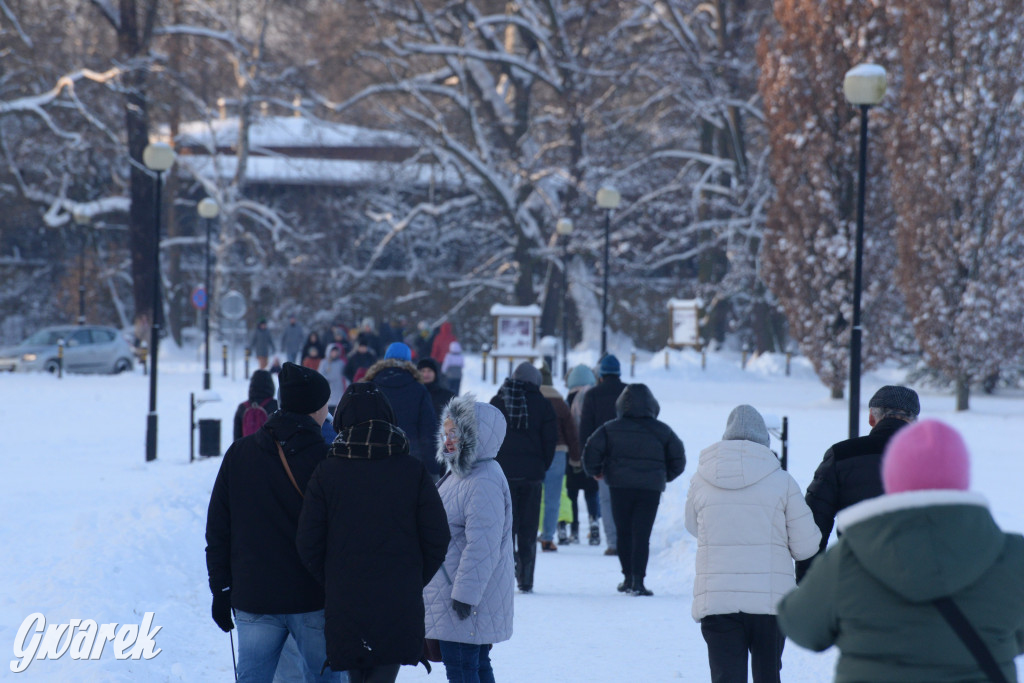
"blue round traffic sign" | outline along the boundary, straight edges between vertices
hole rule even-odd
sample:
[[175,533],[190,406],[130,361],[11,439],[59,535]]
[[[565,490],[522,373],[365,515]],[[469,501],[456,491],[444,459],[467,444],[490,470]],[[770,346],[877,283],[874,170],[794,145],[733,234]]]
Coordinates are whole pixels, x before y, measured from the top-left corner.
[[191,294],[191,301],[194,307],[198,309],[205,309],[207,305],[207,294],[204,287],[196,287]]

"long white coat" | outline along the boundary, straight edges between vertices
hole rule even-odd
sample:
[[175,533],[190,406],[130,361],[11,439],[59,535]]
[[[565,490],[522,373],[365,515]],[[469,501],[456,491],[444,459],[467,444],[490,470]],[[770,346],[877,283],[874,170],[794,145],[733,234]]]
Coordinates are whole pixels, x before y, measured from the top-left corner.
[[[443,413],[441,423],[451,418],[458,434],[457,452],[445,459],[443,451],[443,438],[439,437],[439,461],[445,461],[451,471],[440,483],[438,490],[447,513],[451,539],[443,565],[423,591],[426,637],[467,644],[493,644],[511,638],[513,625],[514,571],[511,495],[503,470],[495,459],[506,430],[505,419],[498,409],[488,404],[475,402],[471,394],[452,399]],[[452,606],[452,599],[472,605],[471,615],[464,620],[459,619]]]
[[701,452],[697,471],[692,478],[686,501],[685,526],[698,540],[692,616],[697,621],[708,615],[742,612],[750,614],[777,614],[777,605],[783,596],[795,587],[794,561],[811,557],[818,551],[820,532],[795,480],[781,468],[778,459],[767,447],[751,441],[731,440],[716,443]]

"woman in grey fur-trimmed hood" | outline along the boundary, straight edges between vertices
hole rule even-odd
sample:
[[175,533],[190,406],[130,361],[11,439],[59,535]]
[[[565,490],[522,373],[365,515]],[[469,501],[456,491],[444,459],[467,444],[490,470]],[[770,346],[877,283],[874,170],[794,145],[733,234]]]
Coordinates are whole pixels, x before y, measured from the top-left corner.
[[506,423],[500,411],[492,405],[475,401],[473,394],[452,399],[443,412],[438,440],[437,460],[448,468],[448,472],[437,484],[447,514],[451,538],[443,565],[424,590],[426,638],[438,638],[445,669],[459,670],[464,677],[456,680],[479,680],[492,673],[489,655],[491,645],[508,639],[512,636],[514,577],[511,496],[506,478],[495,458],[505,435]]

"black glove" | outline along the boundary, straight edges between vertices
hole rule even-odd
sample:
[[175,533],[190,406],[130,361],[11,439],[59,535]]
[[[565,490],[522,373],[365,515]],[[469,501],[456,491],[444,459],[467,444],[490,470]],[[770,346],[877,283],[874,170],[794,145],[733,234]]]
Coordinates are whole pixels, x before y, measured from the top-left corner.
[[214,621],[223,631],[228,632],[234,628],[232,618],[231,607],[230,588],[214,592],[212,606],[212,616]]
[[469,617],[472,611],[472,605],[467,604],[457,600],[453,599],[452,604],[454,610],[460,619],[460,620],[464,620]]

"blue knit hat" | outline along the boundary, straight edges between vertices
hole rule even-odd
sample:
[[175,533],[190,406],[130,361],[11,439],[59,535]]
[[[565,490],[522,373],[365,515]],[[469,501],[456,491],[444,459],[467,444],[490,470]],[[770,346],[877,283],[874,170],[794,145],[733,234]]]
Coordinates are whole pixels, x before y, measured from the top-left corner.
[[395,359],[403,361],[411,361],[411,350],[407,344],[400,342],[394,342],[389,345],[385,353],[385,359]]
[[612,375],[621,375],[621,370],[620,363],[616,356],[612,354],[608,354],[601,359],[599,367],[599,373],[601,376]]

